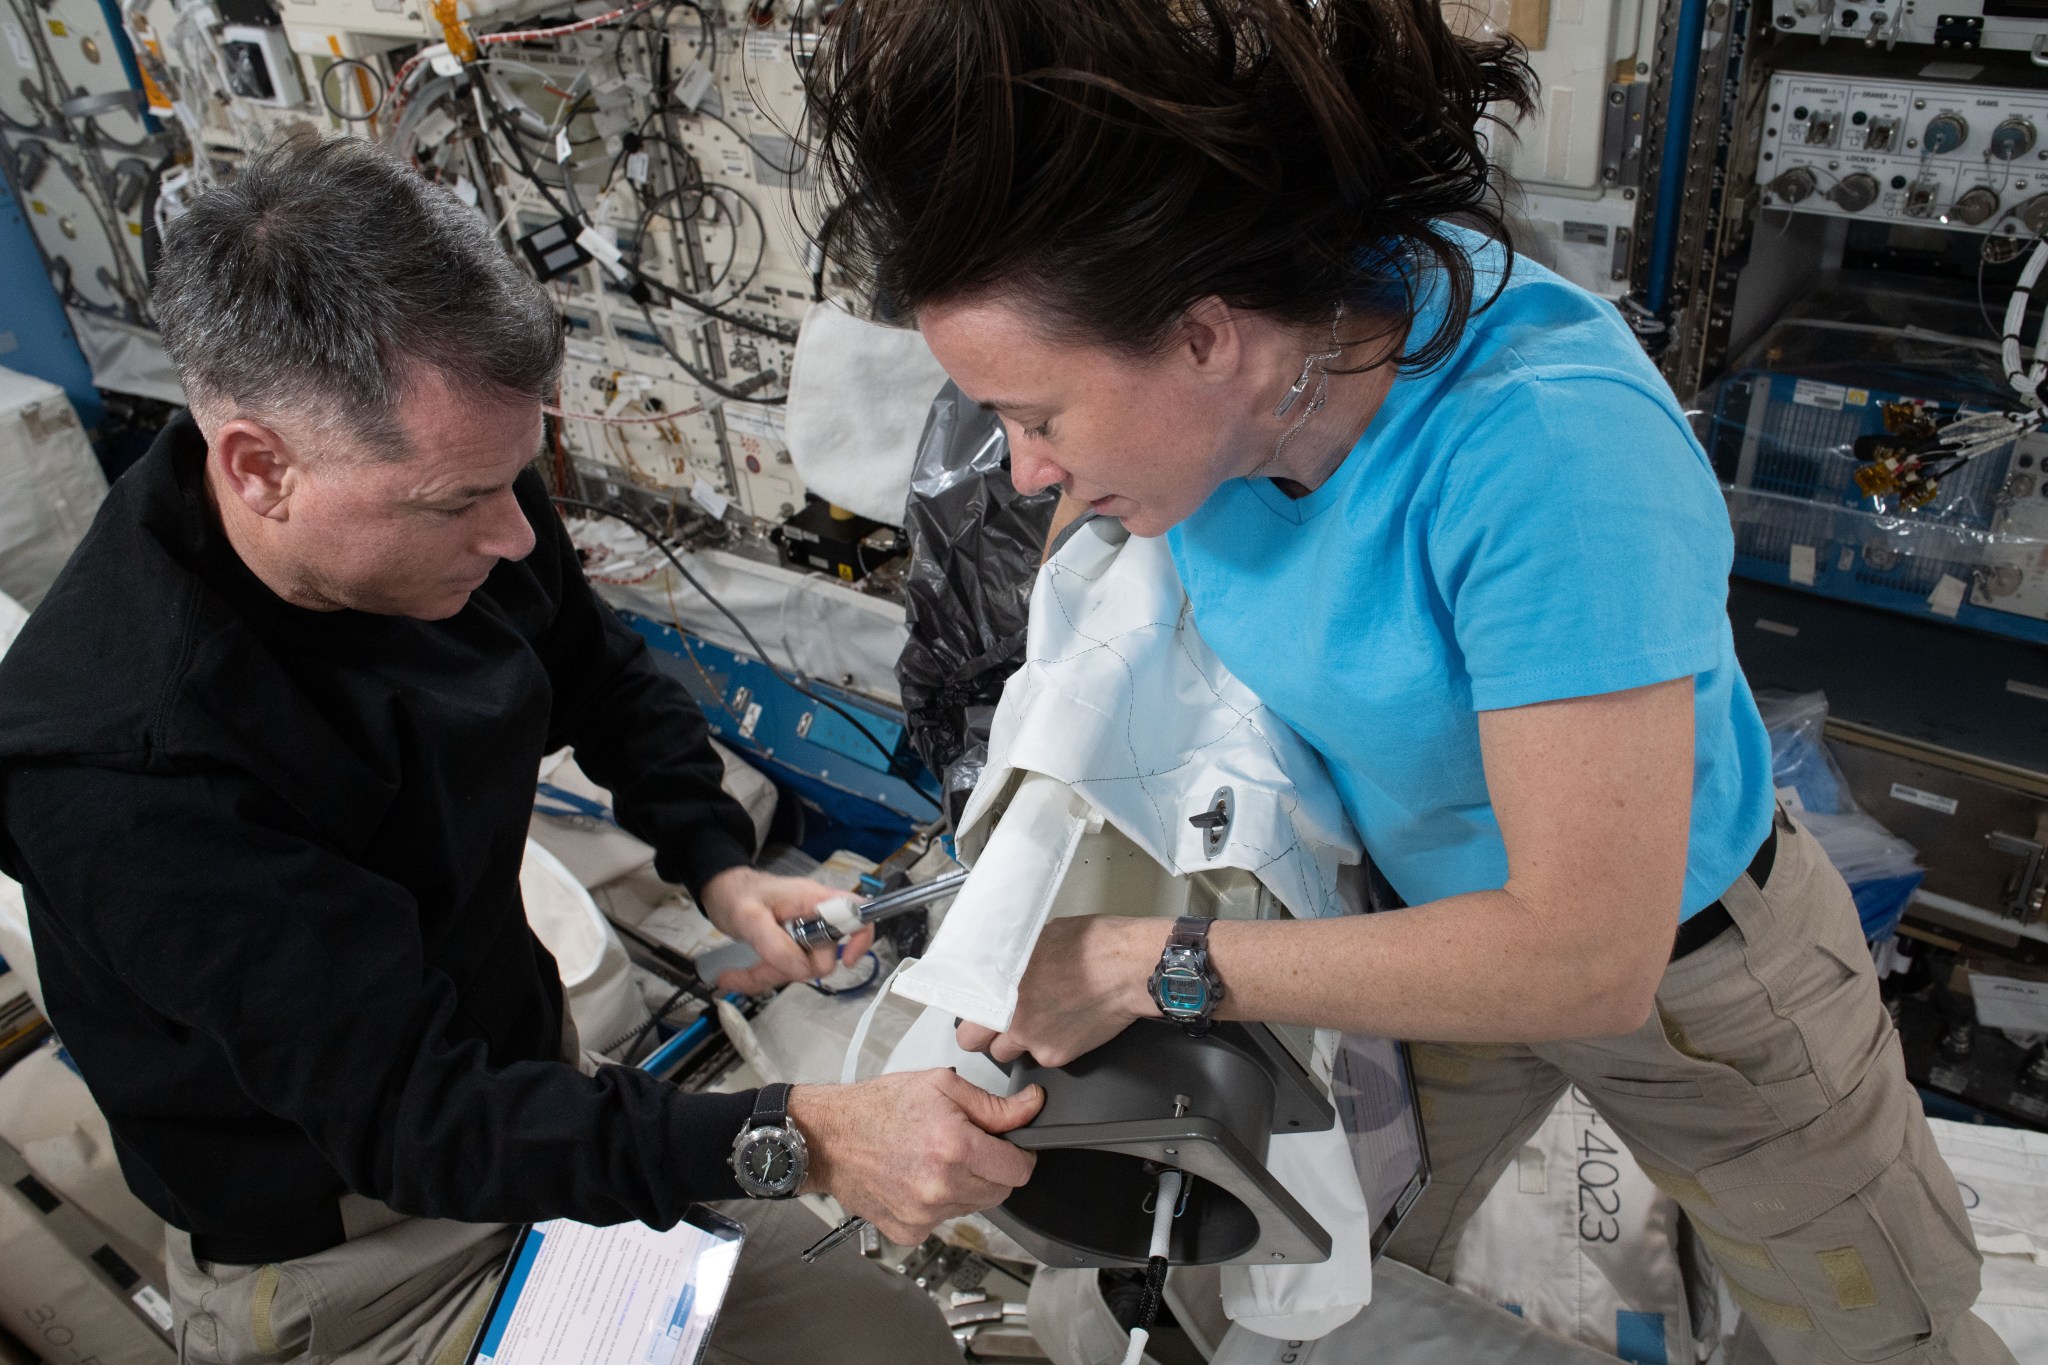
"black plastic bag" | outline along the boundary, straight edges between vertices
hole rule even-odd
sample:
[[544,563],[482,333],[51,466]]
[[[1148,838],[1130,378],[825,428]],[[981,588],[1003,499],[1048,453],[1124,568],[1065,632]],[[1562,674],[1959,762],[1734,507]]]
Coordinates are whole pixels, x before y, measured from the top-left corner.
[[1020,496],[1010,482],[1008,442],[999,420],[948,383],[933,402],[914,465],[904,525],[912,553],[905,586],[909,638],[896,667],[912,742],[925,763],[941,780],[949,824],[958,817],[986,762],[988,726],[1004,683],[1024,660],[1029,597],[1058,498],[1056,489]]

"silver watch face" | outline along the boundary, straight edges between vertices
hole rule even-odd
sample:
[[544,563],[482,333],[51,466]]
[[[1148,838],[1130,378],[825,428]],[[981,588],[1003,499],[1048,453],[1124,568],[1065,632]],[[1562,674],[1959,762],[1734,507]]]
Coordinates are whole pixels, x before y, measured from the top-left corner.
[[801,1137],[792,1130],[769,1126],[750,1130],[742,1135],[734,1150],[733,1165],[741,1187],[758,1197],[782,1197],[795,1194],[804,1179],[807,1154]]

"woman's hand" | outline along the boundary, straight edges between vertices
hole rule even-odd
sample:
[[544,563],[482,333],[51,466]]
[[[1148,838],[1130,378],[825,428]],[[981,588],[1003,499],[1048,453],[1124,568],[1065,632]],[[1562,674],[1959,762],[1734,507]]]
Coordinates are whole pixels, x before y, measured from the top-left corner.
[[1000,1033],[972,1023],[962,1023],[955,1033],[962,1049],[985,1052],[1004,1065],[1027,1051],[1040,1065],[1060,1067],[1114,1038],[1136,1018],[1158,1016],[1146,985],[1172,927],[1172,920],[1109,916],[1074,916],[1053,919],[1045,926],[1019,988],[1017,1006],[1008,1029]]
[[761,960],[752,967],[723,972],[715,984],[719,991],[755,994],[789,982],[820,977],[832,971],[840,959],[858,961],[872,943],[873,929],[863,927],[840,943],[836,955],[830,947],[804,951],[783,926],[787,921],[815,917],[819,904],[848,894],[807,879],[779,876],[746,866],[735,866],[715,876],[701,889],[700,906],[717,929],[754,947]]

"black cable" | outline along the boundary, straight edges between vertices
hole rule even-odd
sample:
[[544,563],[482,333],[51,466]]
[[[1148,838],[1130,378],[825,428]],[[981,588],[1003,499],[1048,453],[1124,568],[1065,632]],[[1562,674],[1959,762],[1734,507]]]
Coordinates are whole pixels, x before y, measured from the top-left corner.
[[[383,109],[389,94],[389,83],[380,72],[363,60],[354,58],[340,58],[330,63],[320,78],[319,91],[323,103],[329,112],[346,122],[355,123],[368,121],[376,117]],[[369,78],[377,82],[378,94],[366,112],[359,115],[349,115],[337,106],[328,91],[328,81],[335,73],[349,67],[359,68]]]
[[672,985],[679,986],[708,1004],[715,1003],[717,996],[712,987],[701,979],[692,960],[675,949],[608,914],[606,919],[617,932],[647,953],[654,965],[648,969],[662,976]]
[[89,123],[94,137],[98,142],[120,151],[133,154],[153,150],[153,139],[147,136],[132,142],[126,142],[110,136],[97,121],[104,115],[98,112],[83,116]]
[[[712,183],[708,188],[709,195],[715,199],[718,194],[728,195],[745,207],[756,223],[756,253],[748,274],[737,285],[731,286],[732,291],[723,302],[729,303],[739,299],[758,278],[765,259],[767,236],[766,221],[757,204],[741,191],[722,183]],[[740,215],[734,214],[733,232],[734,240],[733,256],[737,256],[740,227]]]
[[688,986],[678,987],[665,1003],[638,1026],[604,1046],[595,1050],[609,1058],[655,1029],[678,1004],[691,992]]
[[699,385],[724,398],[768,406],[787,405],[787,394],[763,397],[723,384],[682,356],[668,338],[660,323],[653,318],[649,304],[645,299],[635,297],[634,301],[639,308],[652,336],[671,361],[684,370]]
[[906,772],[899,757],[847,709],[814,691],[795,673],[784,673],[746,625],[684,565],[655,528],[638,517],[604,505],[558,495],[550,495],[555,504],[613,518],[636,530],[669,561],[681,577],[736,628],[764,666],[802,695],[846,720],[885,758],[888,774],[904,782],[908,788],[938,812],[944,808],[915,785],[915,774]]
[[845,207],[844,202],[833,206],[824,216],[811,246],[816,253],[816,260],[811,274],[814,302],[825,300],[824,279],[831,235]]
[[[491,122],[510,147],[521,174],[562,218],[587,226],[581,215],[571,210],[539,174],[525,148],[518,139],[516,128],[508,130],[502,109],[485,81],[477,81],[475,88]],[[689,295],[634,267],[621,265],[627,274],[647,289],[659,291],[671,300],[740,329],[793,345],[797,339],[793,333],[756,323]],[[777,400],[750,399],[747,401],[770,402]]]

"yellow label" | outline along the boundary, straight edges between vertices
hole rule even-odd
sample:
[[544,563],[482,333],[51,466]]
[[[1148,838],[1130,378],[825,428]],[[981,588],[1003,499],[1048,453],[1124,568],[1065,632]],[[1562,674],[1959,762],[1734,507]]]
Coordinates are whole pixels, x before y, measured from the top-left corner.
[[127,225],[129,231],[132,236],[139,238],[143,236],[143,229],[140,223],[131,221]]
[[31,200],[30,205],[33,211],[39,215],[47,215],[48,210],[42,201],[38,200]]
[[1845,404],[1849,406],[1859,406],[1867,404],[1870,396],[1868,390],[1857,388],[1852,388],[1847,390],[1845,397]]
[[842,564],[837,567],[838,575],[845,580],[850,581],[854,578],[852,566]]
[[[151,76],[149,63],[142,63],[140,72],[148,107],[152,113],[174,113],[174,108],[168,96]],[[152,56],[161,62],[161,48],[154,38],[144,39],[144,45]]]
[[62,38],[68,36],[66,26],[62,20],[51,19],[46,22],[52,36]]

